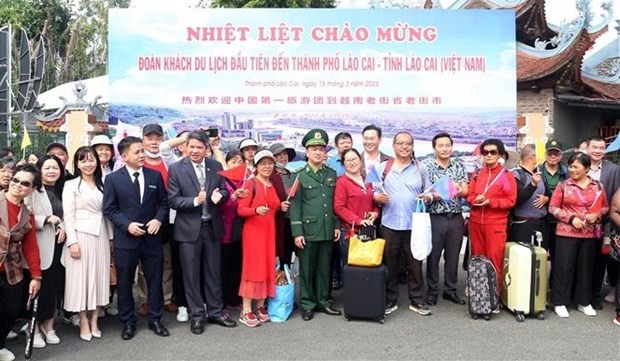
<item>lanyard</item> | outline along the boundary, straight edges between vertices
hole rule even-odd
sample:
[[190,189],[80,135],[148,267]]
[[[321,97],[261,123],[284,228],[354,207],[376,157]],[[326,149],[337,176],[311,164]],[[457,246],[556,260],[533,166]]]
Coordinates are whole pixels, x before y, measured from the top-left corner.
[[483,195],[487,194],[486,193],[493,184],[503,175],[504,171],[505,170],[500,170],[500,171],[496,177],[495,177],[491,183],[486,185],[484,190],[482,194]]

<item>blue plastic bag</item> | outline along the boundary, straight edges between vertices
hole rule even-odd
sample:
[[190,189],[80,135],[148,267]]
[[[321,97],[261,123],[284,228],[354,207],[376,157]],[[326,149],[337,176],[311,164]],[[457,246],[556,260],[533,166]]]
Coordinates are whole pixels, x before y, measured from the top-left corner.
[[285,322],[290,316],[292,314],[295,296],[295,286],[290,274],[288,265],[284,265],[284,270],[288,284],[284,285],[276,285],[276,293],[275,297],[269,298],[268,305],[268,313],[272,322]]

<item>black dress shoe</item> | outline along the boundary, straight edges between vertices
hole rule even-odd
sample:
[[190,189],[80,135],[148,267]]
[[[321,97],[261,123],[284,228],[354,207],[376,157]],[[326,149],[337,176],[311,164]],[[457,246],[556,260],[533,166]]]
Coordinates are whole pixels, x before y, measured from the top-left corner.
[[158,321],[152,323],[149,323],[148,329],[153,331],[156,335],[163,337],[166,337],[170,335],[169,331]]
[[466,303],[466,301],[460,298],[458,295],[454,294],[444,293],[442,297],[444,299],[456,304],[461,305],[465,305]]
[[121,338],[124,340],[130,340],[134,337],[136,332],[136,328],[135,325],[125,325],[125,326],[121,334]]
[[204,331],[204,324],[202,320],[200,319],[192,319],[190,325],[190,331],[193,333],[198,335],[203,333]]
[[226,316],[219,315],[221,316],[217,316],[209,317],[208,320],[209,323],[214,323],[224,327],[233,327],[237,326],[237,322],[233,320]]
[[427,304],[433,306],[435,306],[437,303],[437,299],[438,299],[437,295],[428,295],[426,301]]
[[336,316],[340,316],[342,313],[341,311],[331,308],[333,307],[327,306],[329,307],[321,308],[317,307],[316,310],[318,312],[324,313],[328,315]]
[[310,310],[303,310],[302,313],[302,319],[305,321],[309,321],[313,319],[314,314],[314,310],[308,309]]

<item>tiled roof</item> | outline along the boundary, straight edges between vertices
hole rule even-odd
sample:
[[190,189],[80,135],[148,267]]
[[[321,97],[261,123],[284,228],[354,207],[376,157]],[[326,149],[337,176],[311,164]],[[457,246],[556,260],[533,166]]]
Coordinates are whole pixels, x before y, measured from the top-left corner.
[[585,77],[581,77],[581,81],[593,91],[599,94],[604,98],[620,101],[620,84],[616,83],[611,83],[599,81]]

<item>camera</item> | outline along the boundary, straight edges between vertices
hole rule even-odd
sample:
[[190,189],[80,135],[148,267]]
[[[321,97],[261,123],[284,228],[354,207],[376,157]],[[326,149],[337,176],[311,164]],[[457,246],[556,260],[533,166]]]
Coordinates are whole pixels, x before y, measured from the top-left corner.
[[205,130],[205,134],[210,138],[215,138],[219,136],[219,132],[217,128],[210,128]]

